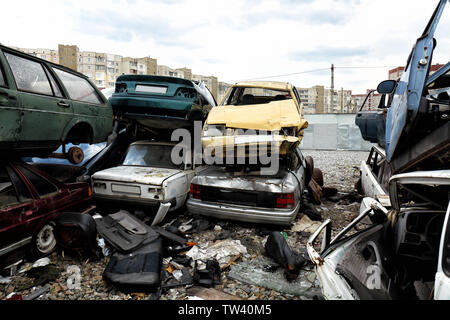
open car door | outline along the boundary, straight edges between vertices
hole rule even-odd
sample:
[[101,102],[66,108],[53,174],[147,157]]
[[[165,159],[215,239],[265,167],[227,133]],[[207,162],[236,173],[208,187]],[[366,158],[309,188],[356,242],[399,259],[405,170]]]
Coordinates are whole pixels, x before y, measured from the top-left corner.
[[438,266],[435,281],[434,300],[450,300],[450,200],[449,205],[447,211],[440,243],[439,258]]
[[408,145],[408,143],[401,143],[407,138],[406,133],[415,132],[414,128],[421,103],[426,82],[432,62],[433,51],[436,45],[434,34],[439,21],[446,4],[448,0],[440,0],[440,1],[421,37],[417,41],[409,56],[406,68],[397,85],[391,105],[388,112],[386,126],[386,152],[388,161],[391,162],[398,152],[399,146],[404,145]]

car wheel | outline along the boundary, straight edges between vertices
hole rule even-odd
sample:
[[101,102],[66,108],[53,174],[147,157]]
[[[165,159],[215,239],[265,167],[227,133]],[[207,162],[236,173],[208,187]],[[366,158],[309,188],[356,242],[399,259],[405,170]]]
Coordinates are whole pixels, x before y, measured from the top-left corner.
[[71,163],[76,165],[77,164],[81,163],[84,159],[84,153],[82,149],[78,147],[71,147],[68,152],[68,159]]
[[36,256],[44,256],[50,254],[55,249],[56,245],[56,240],[54,232],[54,228],[52,224],[48,223],[43,226],[36,235],[34,239],[34,250]]

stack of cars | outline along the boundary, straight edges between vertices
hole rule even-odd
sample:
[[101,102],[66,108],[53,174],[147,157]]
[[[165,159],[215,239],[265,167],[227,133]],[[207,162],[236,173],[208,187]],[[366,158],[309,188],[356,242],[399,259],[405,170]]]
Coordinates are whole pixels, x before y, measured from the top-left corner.
[[[52,177],[58,176],[21,161],[21,157],[44,157],[55,155],[73,164],[80,164],[84,159],[84,154],[79,144],[91,144],[104,142],[112,130],[113,116],[111,106],[108,101],[86,76],[64,67],[23,53],[4,46],[0,46],[0,151],[2,155],[0,166],[0,267],[7,267],[28,256],[34,258],[51,253],[57,244],[53,231],[54,220],[62,211],[72,211],[81,212],[87,210],[92,192],[88,183],[84,182],[65,183]],[[70,150],[65,150],[68,143],[72,144]],[[59,148],[58,153],[52,153]]]
[[171,151],[177,143],[171,142],[171,134],[175,129],[182,128],[193,132],[194,120],[203,123],[210,109],[216,106],[215,100],[209,90],[203,83],[199,84],[189,80],[172,77],[141,75],[122,75],[117,79],[115,91],[110,98],[115,115],[126,127],[126,131],[134,136],[133,141],[126,150],[119,162],[109,168],[95,172],[91,177],[95,202],[104,213],[116,212],[121,208],[136,212],[141,212],[152,221],[152,225],[160,223],[169,211],[174,211],[183,207],[190,189],[191,179],[204,168],[201,161],[196,163],[192,153],[186,152],[180,163],[176,163]]
[[[307,122],[302,116],[302,107],[296,88],[289,83],[273,82],[244,82],[233,85],[229,90],[218,107],[211,110],[202,131],[202,142],[206,162],[211,157],[214,161],[210,162],[208,168],[202,171],[193,178],[187,208],[192,213],[219,218],[250,222],[284,225],[289,225],[296,216],[300,209],[303,191],[307,182],[305,176],[306,162],[299,147]],[[264,152],[270,157],[269,162],[261,161]]]
[[[355,117],[364,139],[377,144],[372,149],[367,160],[361,164],[361,175],[355,186],[365,197],[361,204],[360,215],[331,240],[331,221],[327,219],[310,238],[308,244],[308,253],[316,268],[316,272],[321,282],[324,296],[329,299],[450,299],[450,91],[449,62],[433,75],[429,74],[433,53],[437,43],[433,37],[447,0],[441,0],[425,30],[414,46],[408,59],[405,71],[398,81],[388,80],[379,84],[377,91],[383,95],[378,110],[368,111],[361,109]],[[322,236],[322,246],[319,250],[315,243]]]

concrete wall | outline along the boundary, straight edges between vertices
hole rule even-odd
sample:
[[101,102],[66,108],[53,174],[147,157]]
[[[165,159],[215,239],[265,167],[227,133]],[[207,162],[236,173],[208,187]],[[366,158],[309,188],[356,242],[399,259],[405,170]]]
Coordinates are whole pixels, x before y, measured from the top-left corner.
[[303,116],[307,119],[309,124],[307,129],[304,131],[304,135],[301,146],[304,149],[333,150],[361,150],[363,151],[370,150],[372,144],[362,139],[362,137],[359,129],[355,123],[355,114],[308,114]]

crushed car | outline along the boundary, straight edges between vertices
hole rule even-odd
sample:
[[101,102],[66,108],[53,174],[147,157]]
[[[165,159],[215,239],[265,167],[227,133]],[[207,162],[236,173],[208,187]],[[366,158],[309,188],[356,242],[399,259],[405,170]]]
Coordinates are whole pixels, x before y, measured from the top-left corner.
[[64,184],[60,182],[43,172],[25,163],[17,161],[12,161],[0,164],[0,268],[6,268],[26,257],[36,258],[50,253],[55,249],[56,241],[53,231],[54,225],[53,221],[62,211],[76,211],[80,212],[87,209],[92,192],[89,184],[81,182]]
[[[373,198],[365,198],[362,203],[360,214],[331,240],[331,220],[325,221],[308,240],[307,249],[321,283],[324,297],[328,299],[431,299],[434,293],[434,299],[450,299],[449,235],[450,231],[449,217],[450,213],[450,170],[439,170],[437,171],[419,171],[394,175],[389,181],[389,194],[392,207],[389,211]],[[315,245],[320,235],[323,239],[320,249]]]
[[[0,150],[21,155],[48,155],[65,143],[98,143],[106,140],[112,130],[113,118],[112,108],[108,101],[90,80],[85,75],[64,67],[1,45],[0,50]],[[64,154],[74,163],[79,163],[82,159],[79,148],[73,147]]]
[[230,219],[245,222],[279,225],[289,225],[295,218],[301,207],[302,198],[306,183],[305,179],[306,161],[299,147],[285,156],[280,156],[278,170],[269,174],[264,174],[258,166],[248,171],[244,170],[245,166],[211,166],[194,177],[191,183],[190,196],[187,202],[189,212],[196,214],[223,219]]
[[216,102],[213,96],[207,87],[202,83],[198,84],[193,81],[181,78],[151,75],[122,75],[117,78],[116,82],[115,91],[109,99],[115,114],[116,118],[134,125],[138,125],[156,131],[172,130],[178,128],[191,128],[193,125],[193,121],[204,121],[210,109],[216,106]]
[[[296,89],[291,83],[254,81],[237,83],[231,87],[222,100],[221,104],[216,108],[211,109],[206,120],[202,133],[202,145],[206,152],[216,157],[225,157],[225,147],[230,147],[237,150],[239,146],[246,148],[257,148],[275,143],[277,151],[281,154],[287,154],[291,149],[299,145],[304,131],[308,124],[302,115],[302,106]],[[240,157],[248,157],[247,152]]]
[[382,94],[382,99],[378,110],[369,111],[360,109],[356,116],[356,122],[364,139],[378,144],[385,149],[386,159],[393,174],[417,170],[436,170],[447,167],[450,162],[450,111],[449,78],[450,62],[445,65],[435,73],[430,75],[433,53],[437,43],[434,35],[447,1],[441,0],[433,14],[423,33],[416,42],[408,58],[405,70],[399,80],[386,80],[379,84],[377,91]]
[[185,154],[182,163],[176,165],[171,158],[172,150],[176,144],[172,142],[154,141],[138,141],[131,144],[126,152],[120,165],[94,173],[91,177],[95,202],[110,212],[109,207],[115,212],[123,206],[143,211],[148,216],[154,215],[156,210],[152,225],[157,224],[163,220],[167,212],[177,210],[183,206],[189,192],[190,183],[195,174],[201,171],[204,167],[199,164],[194,163],[194,159],[190,159],[188,153]]

